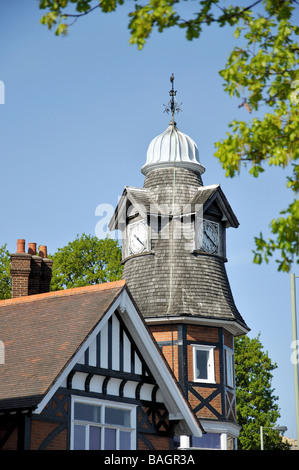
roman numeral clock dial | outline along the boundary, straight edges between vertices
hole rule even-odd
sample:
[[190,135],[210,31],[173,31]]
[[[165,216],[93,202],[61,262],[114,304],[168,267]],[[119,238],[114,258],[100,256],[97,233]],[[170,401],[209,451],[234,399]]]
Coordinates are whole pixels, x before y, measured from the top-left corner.
[[148,228],[146,223],[142,220],[129,225],[128,226],[128,235],[127,233],[128,238],[127,243],[127,255],[130,256],[135,254],[139,254],[143,252],[148,250]]
[[196,249],[202,250],[208,253],[213,254],[217,254],[219,250],[219,227],[217,223],[207,220],[203,220],[198,226],[196,244],[197,245]]
[[206,252],[211,253],[216,253],[218,250],[218,227],[217,225],[207,221],[204,221],[203,226],[203,248]]

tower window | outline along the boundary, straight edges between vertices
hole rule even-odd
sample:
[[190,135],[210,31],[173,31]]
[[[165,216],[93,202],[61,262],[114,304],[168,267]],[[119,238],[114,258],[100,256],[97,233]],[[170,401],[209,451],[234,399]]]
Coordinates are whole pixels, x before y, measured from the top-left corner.
[[204,382],[215,383],[214,353],[214,346],[193,345],[193,363],[194,381],[199,382]]
[[233,352],[228,350],[226,350],[226,381],[228,386],[233,387],[234,385],[234,361]]

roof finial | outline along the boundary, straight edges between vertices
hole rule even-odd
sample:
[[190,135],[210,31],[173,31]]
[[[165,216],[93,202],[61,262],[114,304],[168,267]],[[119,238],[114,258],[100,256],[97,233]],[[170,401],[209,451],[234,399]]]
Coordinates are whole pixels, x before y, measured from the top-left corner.
[[176,95],[177,91],[175,90],[174,89],[174,74],[172,74],[170,78],[170,81],[172,85],[172,89],[168,92],[171,98],[167,106],[165,104],[165,110],[163,111],[169,113],[171,110],[172,115],[172,119],[170,123],[170,125],[176,126],[176,122],[174,121],[174,117],[175,113],[177,113],[182,110],[181,109],[180,107],[182,103],[179,106],[176,99]]

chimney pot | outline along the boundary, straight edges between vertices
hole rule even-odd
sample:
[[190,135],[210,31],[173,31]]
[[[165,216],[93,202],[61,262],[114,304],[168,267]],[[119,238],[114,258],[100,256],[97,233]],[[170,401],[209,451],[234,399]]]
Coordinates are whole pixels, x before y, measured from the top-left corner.
[[18,239],[17,242],[17,253],[25,253],[25,239]]
[[11,266],[12,288],[12,298],[25,296],[48,292],[50,291],[50,284],[52,273],[52,267],[53,261],[47,258],[47,247],[43,245],[40,247],[39,256],[36,256],[36,243],[28,243],[28,253],[25,253],[25,239],[17,239],[17,252],[11,255]]
[[39,248],[39,256],[43,258],[47,258],[47,246],[43,245],[42,244]]
[[36,243],[29,243],[28,246],[28,254],[35,255],[36,255]]

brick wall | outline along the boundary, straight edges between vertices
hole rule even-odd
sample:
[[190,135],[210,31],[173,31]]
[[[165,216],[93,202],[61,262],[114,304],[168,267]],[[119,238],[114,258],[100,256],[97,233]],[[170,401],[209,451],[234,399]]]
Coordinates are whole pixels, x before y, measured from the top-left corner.
[[[18,428],[16,427],[13,431],[12,433],[1,449],[2,450],[17,450],[18,432]],[[4,434],[0,433],[0,441]]]
[[[209,407],[203,406],[196,414],[198,418],[211,419],[217,419],[217,415],[216,415],[215,411],[221,414],[222,410],[222,403],[220,391],[216,397],[209,401]],[[215,388],[194,387],[200,394],[204,399],[208,398],[215,390]],[[190,404],[193,409],[197,407],[201,403],[196,396],[189,392],[188,396],[188,400]],[[212,408],[214,409],[210,409],[210,405]]]
[[[143,441],[140,437],[138,440],[138,445],[137,450],[157,450],[155,451],[163,450],[167,450],[171,449],[170,441],[169,437],[158,436],[152,435],[146,435],[144,440]],[[172,437],[171,440],[172,442]]]
[[224,331],[224,344],[231,349],[235,348],[234,347],[234,338],[232,334],[225,330]]
[[218,328],[205,326],[189,325],[187,325],[187,341],[201,341],[214,343],[218,343],[219,339],[219,337]]
[[[177,344],[178,336],[178,328],[175,324],[173,325],[151,325],[150,329],[155,339],[160,345],[161,350],[177,380],[179,379],[178,360],[178,348]],[[162,344],[164,343],[171,343],[169,344]]]
[[178,346],[176,345],[173,346],[169,345],[167,346],[163,346],[162,348],[162,352],[168,363],[177,380],[179,380],[179,375],[178,350]]
[[[55,431],[60,424],[37,420],[32,420],[31,431],[31,441],[30,450],[38,450],[47,438]],[[49,439],[49,443],[44,447],[44,450],[67,450],[67,432],[68,431],[64,430],[52,439]]]
[[[198,418],[213,419],[219,419],[219,415],[234,422],[236,417],[227,404],[227,399],[223,393],[222,375],[221,362],[224,356],[222,346],[222,341],[224,346],[233,349],[233,343],[234,339],[232,334],[222,328],[197,325],[186,325],[186,334],[184,339],[185,349],[187,354],[184,360],[184,367],[189,385],[186,392],[188,401],[193,409],[198,408],[196,413]],[[176,378],[179,382],[179,360],[178,347],[178,325],[151,325],[150,328]],[[192,343],[197,344],[209,344],[214,347],[214,352],[215,384],[204,384],[194,381],[193,348]],[[211,394],[216,395],[213,399],[209,399]],[[223,365],[224,371],[226,370],[224,363]],[[232,392],[230,388],[230,396]]]
[[29,278],[31,270],[31,255],[24,253],[17,253],[12,255],[11,256],[11,265],[12,287],[12,298],[27,296],[29,291]]
[[150,329],[154,336],[157,342],[177,340],[178,336],[177,325],[169,326],[171,325],[152,325],[151,324]]

